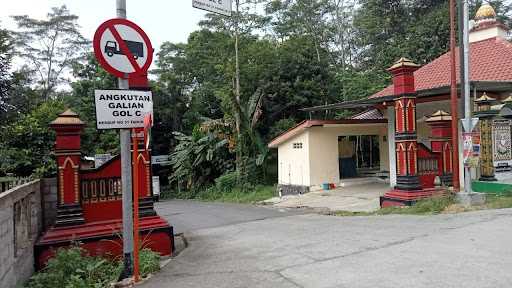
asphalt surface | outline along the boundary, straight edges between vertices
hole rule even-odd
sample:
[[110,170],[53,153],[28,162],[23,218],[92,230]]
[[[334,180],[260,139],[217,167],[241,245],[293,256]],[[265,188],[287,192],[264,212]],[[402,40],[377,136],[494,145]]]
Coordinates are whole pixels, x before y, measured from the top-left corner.
[[244,218],[249,222],[230,224],[224,220],[232,216],[233,211],[229,211],[226,217],[211,213],[228,225],[185,232],[190,246],[175,258],[156,275],[141,286],[146,288],[159,287],[312,287],[320,288],[343,287],[393,288],[404,287],[454,287],[483,288],[512,287],[512,228],[512,209],[503,209],[454,214],[427,216],[392,215],[386,216],[350,217],[323,216],[312,214],[281,217],[268,217],[258,221],[256,216]]
[[202,229],[217,227],[252,221],[262,220],[270,218],[301,214],[301,210],[284,208],[278,209],[265,206],[247,205],[227,203],[215,203],[185,200],[173,200],[169,201],[155,202],[155,208],[160,216],[167,220],[174,228],[175,234]]

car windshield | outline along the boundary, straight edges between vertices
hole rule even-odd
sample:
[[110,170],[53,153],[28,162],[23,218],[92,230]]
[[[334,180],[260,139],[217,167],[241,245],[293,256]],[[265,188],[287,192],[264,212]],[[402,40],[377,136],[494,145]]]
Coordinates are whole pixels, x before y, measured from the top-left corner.
[[117,46],[116,45],[116,43],[111,41],[108,41],[106,44],[106,46],[113,47]]

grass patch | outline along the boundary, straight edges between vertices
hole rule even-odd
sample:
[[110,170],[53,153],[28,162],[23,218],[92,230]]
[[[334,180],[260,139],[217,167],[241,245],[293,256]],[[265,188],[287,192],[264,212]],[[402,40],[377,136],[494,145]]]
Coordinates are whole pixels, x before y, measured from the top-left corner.
[[257,186],[243,187],[245,188],[236,187],[229,189],[219,189],[218,187],[214,186],[197,191],[181,191],[178,193],[175,191],[164,191],[161,196],[161,199],[191,199],[203,201],[218,202],[243,203],[255,203],[274,197],[276,194],[276,190],[275,186],[263,185],[255,185]]
[[483,209],[495,209],[512,208],[512,194],[508,193],[507,194],[499,195],[491,195],[487,194],[486,197],[486,202],[484,205]]
[[390,207],[382,208],[376,211],[372,212],[360,212],[340,211],[336,211],[333,215],[340,216],[360,216],[383,215],[395,214],[418,215],[430,215],[442,213],[445,209],[454,203],[454,198],[451,196],[445,196],[443,197],[435,197],[418,201],[415,205],[410,206],[394,207]]
[[373,212],[361,212],[339,211],[334,212],[334,215],[339,216],[361,216],[384,215],[394,214],[411,215],[431,215],[443,213],[455,213],[491,209],[497,209],[512,208],[512,193],[501,194],[486,194],[486,199],[485,204],[471,207],[465,207],[456,203],[454,196],[442,197],[436,197],[419,201],[415,205],[402,207],[392,207],[382,208]]

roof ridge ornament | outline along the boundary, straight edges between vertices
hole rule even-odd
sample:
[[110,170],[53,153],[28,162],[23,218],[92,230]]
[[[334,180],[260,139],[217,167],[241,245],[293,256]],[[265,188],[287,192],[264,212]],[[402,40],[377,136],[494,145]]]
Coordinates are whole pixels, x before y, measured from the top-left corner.
[[430,115],[426,121],[426,122],[445,121],[451,121],[452,119],[451,114],[443,110],[439,110]]
[[486,4],[482,4],[477,11],[474,19],[479,22],[484,21],[492,20],[496,20],[496,17],[497,15],[494,9],[489,3],[484,3]]
[[512,103],[512,93],[506,98],[505,98],[502,102],[506,104],[511,103]]
[[496,99],[488,96],[486,93],[487,92],[484,92],[481,97],[480,97],[473,102],[480,103],[486,103],[486,102],[488,103],[496,101]]
[[86,124],[79,118],[79,115],[70,109],[67,109],[67,110],[60,114],[59,114],[57,118],[50,123],[50,125],[82,125]]
[[402,57],[394,63],[391,67],[386,70],[390,71],[398,68],[405,67],[410,67],[419,68],[420,66],[409,59],[404,57]]

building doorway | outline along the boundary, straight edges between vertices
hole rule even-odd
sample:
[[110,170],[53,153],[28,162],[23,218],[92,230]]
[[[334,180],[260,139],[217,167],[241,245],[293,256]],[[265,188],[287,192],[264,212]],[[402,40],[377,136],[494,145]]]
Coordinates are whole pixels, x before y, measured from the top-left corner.
[[375,135],[359,135],[355,136],[338,136],[338,145],[339,167],[340,179],[372,176],[380,170],[380,165],[379,136]]

